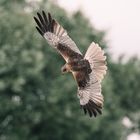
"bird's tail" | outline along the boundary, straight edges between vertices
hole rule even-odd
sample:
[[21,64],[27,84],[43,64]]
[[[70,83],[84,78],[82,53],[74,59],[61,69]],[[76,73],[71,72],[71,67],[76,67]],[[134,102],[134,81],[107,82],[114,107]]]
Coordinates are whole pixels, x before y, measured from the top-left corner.
[[107,68],[106,63],[106,56],[104,56],[104,52],[99,45],[94,43],[95,42],[92,42],[87,51],[84,58],[89,61],[90,65],[92,70],[94,70],[96,76],[99,82],[101,82],[103,78],[106,73]]

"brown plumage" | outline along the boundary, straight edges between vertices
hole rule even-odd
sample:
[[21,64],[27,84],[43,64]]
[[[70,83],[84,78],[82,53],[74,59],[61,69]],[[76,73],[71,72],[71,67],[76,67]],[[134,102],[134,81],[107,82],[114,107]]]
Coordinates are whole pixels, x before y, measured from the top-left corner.
[[95,116],[102,113],[101,111],[103,104],[103,97],[101,93],[101,82],[103,78],[106,73],[107,68],[106,65],[106,58],[104,55],[104,51],[96,44],[92,42],[84,57],[74,42],[68,35],[66,31],[56,20],[52,18],[50,13],[49,12],[47,17],[44,11],[42,11],[42,14],[38,13],[37,14],[38,17],[34,17],[35,21],[37,24],[36,28],[41,35],[47,40],[50,45],[58,51],[61,56],[65,59],[66,63],[61,69],[63,73],[67,72],[71,72],[73,75],[77,83],[78,87],[78,91],[77,95],[80,100],[80,106],[84,111],[86,115],[87,111],[90,116]]

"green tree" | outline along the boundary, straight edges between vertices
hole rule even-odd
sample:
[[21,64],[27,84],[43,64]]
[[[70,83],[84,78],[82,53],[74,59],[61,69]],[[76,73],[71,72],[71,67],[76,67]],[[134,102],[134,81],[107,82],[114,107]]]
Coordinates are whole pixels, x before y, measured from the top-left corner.
[[139,109],[140,105],[139,99],[140,100],[140,62],[137,57],[132,57],[126,62],[123,61],[123,59],[120,59],[118,63],[112,63],[110,69],[110,74],[113,79],[114,83],[113,84],[113,92],[117,94],[115,94],[117,101],[118,99],[118,103],[120,110],[120,114],[123,119],[124,116],[129,118],[132,123],[132,127],[125,129],[126,132],[125,137],[125,139],[127,135],[132,132],[136,132],[139,133],[140,129],[140,113]]

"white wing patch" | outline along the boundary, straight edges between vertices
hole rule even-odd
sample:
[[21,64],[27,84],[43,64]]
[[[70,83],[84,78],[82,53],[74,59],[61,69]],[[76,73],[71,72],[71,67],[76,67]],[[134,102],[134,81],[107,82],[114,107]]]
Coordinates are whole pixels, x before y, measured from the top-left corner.
[[60,43],[64,44],[72,50],[80,54],[82,53],[80,51],[72,39],[68,36],[67,32],[63,27],[59,25],[59,23],[55,21],[55,23],[53,27],[54,28],[53,33],[50,32],[46,32],[44,35],[45,39],[46,38],[48,42],[51,46],[55,46],[56,47],[58,43]]
[[49,42],[47,43],[56,48],[57,45],[60,39],[59,38],[59,37],[54,34],[50,32],[46,32],[44,35],[44,38]]
[[90,64],[92,70],[94,71],[97,78],[99,82],[101,82],[103,78],[106,73],[107,68],[106,63],[106,56],[104,56],[104,51],[102,50],[101,49],[98,44],[96,44],[93,42],[92,42],[87,51],[84,58],[88,60]]

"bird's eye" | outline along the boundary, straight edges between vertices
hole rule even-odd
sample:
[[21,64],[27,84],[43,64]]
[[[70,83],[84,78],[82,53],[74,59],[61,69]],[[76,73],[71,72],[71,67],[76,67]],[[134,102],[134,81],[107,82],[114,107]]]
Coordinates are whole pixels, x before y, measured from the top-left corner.
[[66,70],[66,68],[64,68],[63,71],[64,73]]

